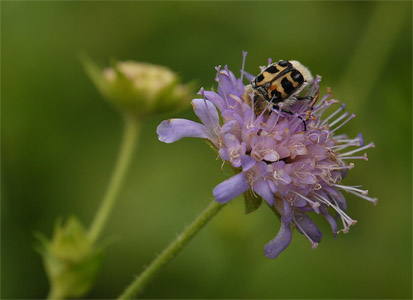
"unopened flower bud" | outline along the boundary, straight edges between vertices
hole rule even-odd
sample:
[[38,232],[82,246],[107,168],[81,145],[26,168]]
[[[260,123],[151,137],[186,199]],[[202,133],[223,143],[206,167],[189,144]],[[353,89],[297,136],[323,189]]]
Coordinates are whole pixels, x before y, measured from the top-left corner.
[[38,249],[42,256],[51,287],[49,298],[57,299],[61,299],[73,297],[80,297],[86,294],[92,286],[102,262],[103,252],[102,248],[96,249],[91,242],[83,226],[76,218],[72,217],[64,224],[58,221],[55,228],[52,240],[48,240],[43,236],[38,236],[41,243]]
[[101,69],[96,64],[86,58],[84,62],[86,70],[98,89],[107,100],[114,104],[123,112],[139,119],[149,116],[178,110],[189,105],[191,97],[193,94],[192,86],[181,84],[178,75],[166,67],[144,63],[131,61],[119,62],[114,63],[112,67]]

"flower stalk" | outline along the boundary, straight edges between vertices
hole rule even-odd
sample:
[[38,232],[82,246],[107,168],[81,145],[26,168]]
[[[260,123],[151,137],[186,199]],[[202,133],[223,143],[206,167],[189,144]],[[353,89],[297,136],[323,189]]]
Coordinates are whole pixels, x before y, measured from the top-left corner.
[[125,117],[125,127],[123,137],[123,139],[116,164],[109,184],[100,206],[90,227],[88,234],[91,241],[96,243],[112,210],[121,186],[126,174],[131,161],[136,144],[138,133],[140,130],[140,123],[136,118],[130,117]]
[[155,258],[149,266],[132,282],[118,298],[119,299],[130,299],[141,293],[149,281],[163,267],[187,244],[224,206],[224,205],[213,200],[206,209],[173,241],[171,243],[159,256]]

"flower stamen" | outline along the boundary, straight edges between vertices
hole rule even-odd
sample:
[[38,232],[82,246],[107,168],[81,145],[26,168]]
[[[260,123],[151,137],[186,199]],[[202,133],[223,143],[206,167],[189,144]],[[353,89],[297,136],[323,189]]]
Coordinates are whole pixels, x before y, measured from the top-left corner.
[[317,214],[319,214],[319,208],[320,204],[319,202],[315,202],[306,197],[305,196],[294,191],[292,191],[290,192],[297,196],[303,199],[310,204],[310,205]]
[[303,228],[300,226],[294,216],[293,219],[295,226],[299,227],[298,228],[305,236],[311,243],[312,245],[312,249],[316,249],[318,245],[318,243],[313,241]]
[[345,118],[349,115],[349,112],[344,112],[341,116],[336,119],[329,124],[328,123],[329,128],[331,128],[336,124]]
[[348,192],[350,191],[354,191],[359,193],[363,195],[367,195],[368,194],[368,190],[362,190],[357,187],[359,186],[348,186],[336,184],[334,184],[334,186],[344,190]]
[[362,151],[369,148],[374,148],[375,146],[375,144],[373,143],[369,143],[369,144],[357,149],[344,153],[341,154],[342,157],[346,156],[351,155],[360,151]]
[[244,70],[246,59],[246,57],[248,53],[247,51],[242,51],[242,58],[243,56],[242,62],[241,75],[240,79],[242,79],[239,81],[243,82]]
[[331,131],[333,133],[342,127],[352,119],[356,116],[355,115],[354,113],[349,116],[351,117],[349,117],[343,122],[341,124]]
[[320,125],[323,126],[327,124],[332,118],[342,111],[345,110],[345,106],[343,103],[339,108],[326,118]]
[[355,156],[343,157],[342,155],[338,156],[343,160],[354,159],[359,159],[363,160],[368,161],[367,154],[368,153],[365,153],[361,156]]

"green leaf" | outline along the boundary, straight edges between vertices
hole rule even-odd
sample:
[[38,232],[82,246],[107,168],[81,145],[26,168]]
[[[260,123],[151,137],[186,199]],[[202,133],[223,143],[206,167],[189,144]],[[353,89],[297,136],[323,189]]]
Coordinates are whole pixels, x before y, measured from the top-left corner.
[[262,202],[262,198],[259,196],[255,194],[250,190],[247,191],[243,193],[243,194],[245,206],[245,214],[248,214],[253,212],[259,208],[261,206]]

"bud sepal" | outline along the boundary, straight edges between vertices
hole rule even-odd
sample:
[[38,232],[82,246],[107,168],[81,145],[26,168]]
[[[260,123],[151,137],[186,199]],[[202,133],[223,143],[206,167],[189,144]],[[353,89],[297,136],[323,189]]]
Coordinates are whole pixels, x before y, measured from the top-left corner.
[[103,68],[84,56],[83,61],[86,72],[92,80],[103,97],[116,106],[121,112],[139,119],[146,117],[180,110],[188,106],[193,94],[193,84],[181,84],[181,80],[179,76],[168,68],[163,66],[140,62],[130,61],[114,61],[111,67]]
[[37,235],[39,242],[37,249],[42,256],[47,275],[51,286],[49,295],[49,299],[60,299],[77,297],[81,297],[89,291],[95,280],[103,259],[103,247],[95,247],[90,240],[84,227],[76,217],[70,217],[64,225],[60,218],[56,223],[52,239],[48,240],[45,236],[39,233]]

